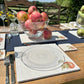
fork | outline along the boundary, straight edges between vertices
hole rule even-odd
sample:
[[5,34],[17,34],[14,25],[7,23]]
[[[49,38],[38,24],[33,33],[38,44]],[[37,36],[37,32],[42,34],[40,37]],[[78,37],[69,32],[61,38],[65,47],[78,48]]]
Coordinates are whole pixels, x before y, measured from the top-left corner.
[[9,84],[9,66],[10,62],[9,57],[6,57],[4,61],[4,65],[6,66],[6,83],[4,84]]
[[10,54],[9,58],[10,58],[11,70],[11,84],[15,84],[15,78],[14,65],[15,58],[14,54]]

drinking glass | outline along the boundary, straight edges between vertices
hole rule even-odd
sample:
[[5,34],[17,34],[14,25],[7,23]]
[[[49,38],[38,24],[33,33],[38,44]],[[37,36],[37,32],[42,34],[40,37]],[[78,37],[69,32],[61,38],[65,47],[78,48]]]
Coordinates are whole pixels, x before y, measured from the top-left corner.
[[76,21],[76,23],[78,27],[79,28],[83,28],[84,30],[84,17],[80,14],[78,13]]
[[12,36],[17,36],[19,34],[18,31],[18,24],[14,21],[18,18],[14,17],[16,18],[10,19],[11,20],[10,27],[10,32]]
[[[27,25],[27,29],[25,26],[25,22],[19,21],[18,20],[19,24],[23,30],[25,34],[27,34],[30,39],[37,39],[42,37],[43,31],[44,28],[48,28],[47,27],[49,20],[48,21],[38,22],[31,22],[31,23]],[[25,32],[25,30],[26,30],[26,31]]]

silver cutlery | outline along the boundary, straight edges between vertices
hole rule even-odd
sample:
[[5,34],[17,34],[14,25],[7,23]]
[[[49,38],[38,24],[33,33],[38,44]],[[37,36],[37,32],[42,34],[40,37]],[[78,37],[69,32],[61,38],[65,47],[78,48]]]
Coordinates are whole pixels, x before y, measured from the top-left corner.
[[10,61],[9,57],[6,57],[4,61],[4,65],[6,66],[6,83],[4,84],[9,84],[9,67]]
[[11,84],[14,84],[15,82],[15,77],[14,66],[14,62],[15,58],[14,54],[10,54],[10,58],[11,68]]
[[12,36],[11,34],[7,34],[8,44],[10,44],[10,40]]

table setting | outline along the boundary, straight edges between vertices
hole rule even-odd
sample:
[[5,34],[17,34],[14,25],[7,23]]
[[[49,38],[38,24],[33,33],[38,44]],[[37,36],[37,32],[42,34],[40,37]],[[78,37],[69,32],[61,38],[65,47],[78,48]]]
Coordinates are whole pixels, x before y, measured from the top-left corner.
[[[38,79],[45,78],[53,76],[57,76],[62,74],[69,73],[73,72],[80,71],[80,67],[75,63],[75,61],[70,58],[65,52],[71,52],[78,51],[78,49],[72,44],[80,43],[84,43],[84,37],[79,35],[77,32],[78,32],[78,29],[76,28],[72,28],[68,30],[54,31],[50,31],[47,27],[49,21],[48,17],[39,17],[43,14],[38,13],[40,12],[34,11],[31,13],[31,16],[28,16],[26,12],[22,11],[21,11],[17,13],[17,15],[18,23],[16,28],[14,32],[10,32],[14,30],[10,29],[12,28],[12,25],[15,29],[14,23],[8,27],[10,27],[9,33],[0,34],[0,60],[3,61],[4,61],[4,65],[6,65],[6,77],[10,76],[9,75],[7,69],[8,71],[9,62],[10,60],[11,70],[11,83],[16,83],[15,78],[14,61],[15,63],[16,71],[17,83],[22,82],[24,82]],[[7,57],[9,57],[6,61],[6,54],[7,52],[11,52],[14,51],[14,54],[11,54]],[[9,79],[10,78],[6,79],[6,84],[9,83]],[[37,17],[40,19],[35,19]],[[36,6],[35,9],[36,10],[37,10]],[[38,14],[38,16],[35,15]],[[76,24],[75,21],[74,24]],[[19,15],[22,14],[21,16]],[[27,19],[30,18],[32,19]],[[29,11],[28,13],[30,13]],[[71,22],[70,24],[72,24]],[[14,17],[15,19],[15,16]],[[21,18],[22,17],[24,18]],[[44,19],[41,19],[42,18]],[[36,20],[38,21],[35,21]],[[77,25],[76,26],[77,28]],[[18,32],[15,32],[16,31]]]

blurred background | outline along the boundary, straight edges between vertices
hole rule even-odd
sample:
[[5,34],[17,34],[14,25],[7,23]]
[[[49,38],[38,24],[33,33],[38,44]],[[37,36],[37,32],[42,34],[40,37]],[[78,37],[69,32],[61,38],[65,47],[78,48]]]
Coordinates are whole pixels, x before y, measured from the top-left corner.
[[[60,23],[63,23],[72,21],[76,21],[78,10],[80,10],[81,6],[84,5],[84,0],[27,0],[31,2],[33,1],[37,1],[36,2],[37,7],[38,5],[42,6],[42,4],[47,3],[45,4],[49,3],[53,2],[51,3],[56,3],[57,5],[61,5],[61,7],[65,7],[66,7],[66,11],[63,12],[64,16],[63,17],[62,12],[60,17]],[[4,7],[4,0],[0,0],[0,8],[3,4]],[[1,18],[0,21],[0,25],[3,25],[2,22]],[[67,19],[67,21],[65,21],[61,20],[62,19]],[[10,1],[12,0],[7,0]],[[61,8],[61,9],[62,9],[63,8]],[[65,13],[65,14],[64,15],[64,13]],[[6,22],[5,23],[6,25]]]

